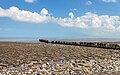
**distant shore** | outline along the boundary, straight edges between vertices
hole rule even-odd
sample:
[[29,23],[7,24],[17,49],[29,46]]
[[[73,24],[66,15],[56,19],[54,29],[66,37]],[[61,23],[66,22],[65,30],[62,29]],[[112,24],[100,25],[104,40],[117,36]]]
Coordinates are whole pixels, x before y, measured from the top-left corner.
[[[120,70],[120,52],[119,50],[109,49],[97,48],[93,47],[77,46],[70,45],[56,44],[46,43],[38,42],[40,43],[35,43],[9,42],[0,42],[0,74],[8,73],[11,74],[15,74],[19,73],[27,75],[27,74],[31,74],[32,75],[36,73],[37,74],[51,75],[55,74],[60,75],[65,75],[65,74],[69,75],[82,74],[80,75],[89,74],[110,74],[114,75],[115,74],[119,74]],[[14,71],[11,71],[12,70]]]
[[[52,40],[61,41],[65,41],[74,42],[72,41],[79,42],[120,42],[120,39],[118,38],[45,38],[43,39],[47,39],[51,41]],[[12,37],[14,38],[10,37],[2,37],[4,38],[0,38],[0,42],[5,42],[3,41],[10,42],[39,42],[39,38],[30,38],[26,37],[22,38]]]

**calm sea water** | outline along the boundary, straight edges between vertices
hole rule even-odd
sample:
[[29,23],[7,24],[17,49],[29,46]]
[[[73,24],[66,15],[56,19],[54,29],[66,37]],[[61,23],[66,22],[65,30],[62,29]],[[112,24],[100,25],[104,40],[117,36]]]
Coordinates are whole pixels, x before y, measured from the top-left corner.
[[[51,39],[47,39],[51,41],[54,40],[67,41],[74,41],[87,42],[120,42],[120,39],[116,38],[118,39],[114,38],[87,38],[73,39],[55,39],[51,38],[53,39],[49,38]],[[39,42],[39,38],[0,38],[0,42]]]
[[0,42],[39,42],[39,39],[27,38],[0,38]]

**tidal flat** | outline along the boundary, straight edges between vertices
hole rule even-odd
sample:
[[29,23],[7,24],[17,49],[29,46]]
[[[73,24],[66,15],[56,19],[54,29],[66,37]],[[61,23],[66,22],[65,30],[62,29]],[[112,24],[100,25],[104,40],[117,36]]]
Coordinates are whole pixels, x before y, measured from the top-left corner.
[[33,43],[15,42],[0,42],[0,75],[119,75],[120,71],[120,50],[110,49],[99,48],[91,47],[80,46],[64,45],[60,44],[42,43]]

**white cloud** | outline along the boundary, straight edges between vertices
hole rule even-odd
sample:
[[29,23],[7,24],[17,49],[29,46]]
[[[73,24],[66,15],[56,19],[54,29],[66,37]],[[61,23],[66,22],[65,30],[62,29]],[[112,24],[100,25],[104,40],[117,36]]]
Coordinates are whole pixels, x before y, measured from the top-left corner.
[[73,18],[60,18],[56,20],[58,24],[62,25],[63,26],[72,27],[87,28],[98,28],[108,30],[115,30],[120,24],[120,17],[119,16],[115,16],[101,15],[100,16],[96,14],[90,12],[86,12],[88,13],[85,13],[85,15],[79,17]]
[[32,3],[36,0],[25,0],[25,2]]
[[46,16],[48,14],[48,10],[44,8],[43,8],[40,13],[42,16]]
[[87,2],[86,0],[86,5],[92,5],[92,2],[89,0]]
[[78,9],[74,8],[72,9],[69,10],[71,11],[76,11]]
[[4,9],[0,8],[0,17],[8,17],[14,20],[19,21],[26,22],[39,23],[47,22],[52,18],[49,16],[45,16],[49,13],[48,12],[46,9],[42,9],[41,14],[36,13],[38,12],[31,13],[33,12],[21,10],[16,7],[11,7],[8,9]]
[[119,31],[120,33],[120,16],[115,16],[103,15],[99,15],[94,13],[88,12],[86,13],[82,16],[75,17],[73,13],[71,11],[68,15],[71,17],[61,18],[57,18],[53,16],[49,16],[49,13],[47,9],[43,8],[40,13],[40,14],[36,12],[33,12],[33,13],[29,11],[21,10],[16,7],[11,7],[8,9],[4,9],[0,8],[0,17],[7,17],[12,19],[16,21],[26,22],[33,23],[43,23],[50,22],[58,24],[62,26],[71,27],[86,28],[86,29],[90,28],[95,29],[99,29],[103,31]]
[[101,0],[104,2],[108,3],[112,2],[113,3],[117,2],[117,0]]
[[78,9],[74,8],[73,11],[76,11]]
[[71,18],[74,18],[74,16],[73,12],[70,12],[69,15]]

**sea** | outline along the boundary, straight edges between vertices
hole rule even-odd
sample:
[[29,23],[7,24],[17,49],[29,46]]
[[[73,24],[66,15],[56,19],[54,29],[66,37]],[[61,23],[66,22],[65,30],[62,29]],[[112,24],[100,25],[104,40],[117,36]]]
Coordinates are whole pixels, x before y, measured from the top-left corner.
[[71,42],[75,41],[76,42],[120,42],[120,39],[118,38],[79,38],[75,39],[71,38],[72,39],[68,38],[70,39],[60,38],[0,38],[0,42],[25,42],[38,43],[39,41],[39,39],[46,39],[50,41],[56,40],[59,41],[67,41]]

